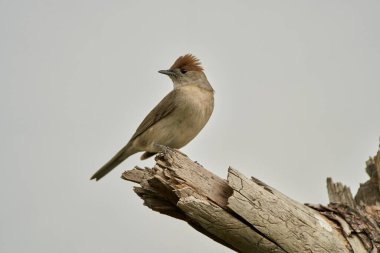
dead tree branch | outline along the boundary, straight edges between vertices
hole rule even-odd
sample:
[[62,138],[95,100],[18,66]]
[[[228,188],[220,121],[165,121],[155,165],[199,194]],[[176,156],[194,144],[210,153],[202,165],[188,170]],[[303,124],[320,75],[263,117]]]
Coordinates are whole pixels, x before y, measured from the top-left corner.
[[[168,148],[156,157],[156,165],[152,168],[141,169],[137,167],[123,173],[122,178],[140,184],[133,190],[144,200],[144,204],[153,210],[185,221],[200,232],[231,249],[240,252],[270,253],[275,252],[310,252],[314,253],[325,252],[377,252],[380,248],[380,231],[378,222],[375,218],[380,209],[356,208],[363,199],[356,196],[354,201],[350,189],[340,184],[334,184],[330,178],[328,185],[330,199],[335,202],[326,207],[321,205],[305,205],[293,200],[257,179],[253,178],[249,179],[233,168],[228,168],[227,181],[221,178],[207,170],[199,164],[190,160],[187,156],[177,151]],[[374,162],[376,166],[371,171],[373,176],[376,170],[379,176],[379,159],[375,158]]]

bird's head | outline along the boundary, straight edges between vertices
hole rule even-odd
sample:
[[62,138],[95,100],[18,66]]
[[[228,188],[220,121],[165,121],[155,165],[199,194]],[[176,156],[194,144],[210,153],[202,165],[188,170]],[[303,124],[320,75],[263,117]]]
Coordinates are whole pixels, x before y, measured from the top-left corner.
[[194,85],[199,86],[206,89],[213,90],[206,77],[204,73],[199,59],[194,56],[190,54],[183,55],[185,56],[180,56],[168,70],[160,70],[159,73],[164,74],[169,76],[173,82],[174,88],[178,88],[187,85]]

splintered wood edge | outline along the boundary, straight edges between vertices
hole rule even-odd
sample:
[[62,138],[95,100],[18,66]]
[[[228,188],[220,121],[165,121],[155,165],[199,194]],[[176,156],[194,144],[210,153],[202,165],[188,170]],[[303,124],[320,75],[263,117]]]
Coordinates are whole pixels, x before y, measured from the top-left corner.
[[121,177],[123,179],[136,183],[141,183],[142,181],[146,176],[148,171],[136,166],[136,167],[131,170],[125,171],[123,173]]
[[369,159],[366,163],[366,171],[370,178],[369,180],[365,182],[360,184],[359,188],[354,198],[356,203],[357,204],[363,206],[370,206],[372,205],[380,207],[380,149],[374,157],[369,157]]
[[329,200],[330,203],[341,203],[349,206],[353,208],[355,208],[355,202],[353,196],[349,187],[339,182],[335,183],[333,182],[332,178],[327,178],[326,183],[327,183],[327,187]]

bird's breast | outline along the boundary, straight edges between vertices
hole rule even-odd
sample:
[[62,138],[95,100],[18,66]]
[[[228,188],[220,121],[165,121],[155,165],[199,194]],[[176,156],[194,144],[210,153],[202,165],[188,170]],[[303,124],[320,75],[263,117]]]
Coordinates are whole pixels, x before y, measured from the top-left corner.
[[195,137],[202,129],[208,121],[213,111],[214,103],[213,92],[208,90],[197,87],[190,86],[188,87],[182,87],[178,93],[176,100],[176,109],[174,114],[176,114],[171,123],[177,130],[175,136],[173,136],[173,143],[170,144],[176,148],[180,148],[185,145]]
[[179,117],[183,120],[196,125],[198,124],[202,125],[206,124],[211,115],[213,110],[214,104],[213,92],[208,90],[192,86],[187,87],[182,87],[176,99],[176,104],[178,109],[177,113],[188,117]]
[[208,121],[212,113],[214,106],[213,92],[202,88],[190,86],[191,87],[183,87],[176,89],[176,94],[173,98],[175,103],[174,110],[168,115],[159,121],[151,127],[137,140],[135,145],[138,146],[142,150],[152,152],[158,152],[161,150],[154,144],[158,144],[174,148],[181,148],[191,141],[202,129]]

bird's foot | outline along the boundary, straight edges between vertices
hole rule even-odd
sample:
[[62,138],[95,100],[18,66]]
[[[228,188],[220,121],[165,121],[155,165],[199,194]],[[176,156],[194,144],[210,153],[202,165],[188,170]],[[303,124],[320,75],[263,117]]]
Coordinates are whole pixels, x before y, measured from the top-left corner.
[[168,150],[171,150],[171,148],[170,148],[167,146],[166,146],[159,144],[153,144],[159,149],[161,150],[159,152],[163,153],[167,153]]
[[159,148],[161,153],[165,154],[169,151],[172,150],[170,151],[175,151],[181,154],[182,155],[187,157],[188,156],[180,151],[180,150],[173,148],[163,145],[159,144],[154,144],[155,146]]

